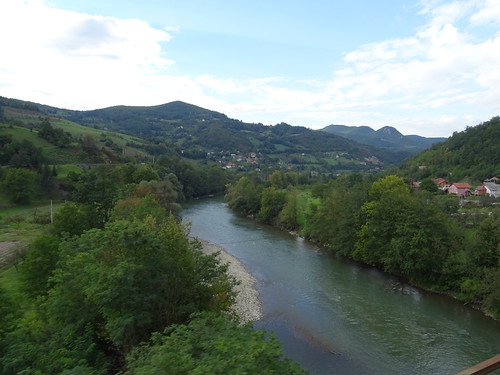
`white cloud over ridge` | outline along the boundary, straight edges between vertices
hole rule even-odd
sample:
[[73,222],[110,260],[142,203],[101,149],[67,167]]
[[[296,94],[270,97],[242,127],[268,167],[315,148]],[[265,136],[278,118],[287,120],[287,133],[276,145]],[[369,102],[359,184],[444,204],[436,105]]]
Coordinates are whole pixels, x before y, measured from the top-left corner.
[[130,105],[153,105],[175,100],[181,100],[225,113],[241,120],[267,123],[288,122],[295,125],[322,127],[336,122],[349,125],[396,126],[402,133],[445,137],[455,130],[487,120],[492,116],[500,114],[500,3],[494,0],[474,0],[452,1],[428,0],[421,2],[421,14],[427,22],[412,36],[363,45],[345,54],[337,68],[332,68],[331,80],[319,82],[313,78],[269,77],[245,78],[213,76],[210,72],[196,77],[186,73],[174,75],[170,69],[175,62],[168,52],[168,43],[174,36],[181,39],[182,32],[174,28],[158,29],[141,20],[97,16],[57,9],[41,1],[1,0],[0,5],[0,34],[6,36],[0,39],[0,95],[19,98],[72,109],[92,109],[121,104]]

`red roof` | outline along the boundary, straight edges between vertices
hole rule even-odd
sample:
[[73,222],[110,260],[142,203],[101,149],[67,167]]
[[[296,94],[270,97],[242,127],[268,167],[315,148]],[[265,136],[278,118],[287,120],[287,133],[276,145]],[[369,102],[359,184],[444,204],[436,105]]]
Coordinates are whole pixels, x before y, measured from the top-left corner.
[[443,182],[446,182],[446,180],[442,178],[436,178],[432,180],[437,184],[439,184]]
[[456,188],[461,189],[469,189],[472,187],[467,183],[453,183],[452,186],[453,184]]

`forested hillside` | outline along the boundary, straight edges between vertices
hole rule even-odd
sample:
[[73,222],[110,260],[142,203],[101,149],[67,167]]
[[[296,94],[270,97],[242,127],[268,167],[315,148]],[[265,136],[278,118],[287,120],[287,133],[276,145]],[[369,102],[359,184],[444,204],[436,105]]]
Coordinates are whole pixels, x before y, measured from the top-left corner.
[[[204,152],[255,153],[268,157],[282,160],[291,164],[307,164],[325,171],[339,168],[335,160],[340,158],[340,168],[343,160],[347,169],[366,169],[360,166],[367,162],[371,168],[396,163],[402,160],[398,154],[379,150],[333,135],[318,135],[312,130],[302,127],[295,127],[285,124],[280,124],[271,127],[260,124],[252,124],[229,118],[226,115],[181,102],[174,102],[152,107],[130,107],[122,106],[82,112],[59,110],[54,111],[70,120],[87,125],[145,137],[168,139],[183,149],[193,154],[195,150],[203,150]],[[378,163],[370,163],[370,157],[378,158]],[[306,154],[309,158],[304,158],[302,154]]]
[[500,174],[500,117],[496,117],[477,126],[469,127],[464,131],[455,133],[443,143],[433,145],[430,149],[411,157],[403,163],[402,170],[405,175],[412,175],[418,178],[431,177],[453,178],[457,180],[466,178],[478,182]]

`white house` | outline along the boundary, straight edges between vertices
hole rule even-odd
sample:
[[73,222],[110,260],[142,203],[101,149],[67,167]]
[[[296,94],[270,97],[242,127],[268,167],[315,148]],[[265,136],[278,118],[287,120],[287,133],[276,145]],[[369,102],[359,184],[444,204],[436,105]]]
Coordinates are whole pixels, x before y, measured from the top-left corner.
[[500,197],[500,185],[493,182],[484,182],[483,185],[485,186],[486,190],[486,194],[490,195],[489,196],[497,198]]

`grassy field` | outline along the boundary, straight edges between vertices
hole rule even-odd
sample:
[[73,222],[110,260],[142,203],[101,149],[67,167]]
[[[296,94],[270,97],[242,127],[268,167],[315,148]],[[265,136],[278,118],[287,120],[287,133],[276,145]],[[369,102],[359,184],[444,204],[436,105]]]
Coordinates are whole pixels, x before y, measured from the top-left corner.
[[[0,206],[0,242],[5,241],[20,241],[27,244],[31,242],[42,233],[47,230],[50,219],[51,206],[48,200],[43,202],[36,202],[29,205],[5,206]],[[52,203],[52,211],[56,212],[61,203]]]
[[320,199],[312,196],[312,192],[310,186],[304,186],[299,189],[298,199],[299,211],[297,220],[298,220],[300,226],[303,228],[305,224],[306,218],[307,213],[309,212],[312,205],[317,205],[320,203]]
[[[33,113],[29,111],[10,108],[5,108],[5,116],[15,121],[18,121],[21,126],[17,126],[8,124],[0,124],[0,135],[7,134],[11,134],[15,139],[20,140],[26,139],[30,141],[37,147],[41,148],[44,154],[49,160],[49,164],[79,163],[83,156],[74,151],[80,147],[78,142],[82,139],[84,135],[90,135],[95,141],[99,148],[108,148],[108,145],[112,145],[117,151],[126,146],[128,154],[132,154],[141,157],[146,157],[147,155],[141,148],[130,147],[131,144],[144,145],[148,143],[143,140],[133,136],[84,126],[58,117],[47,116],[41,117],[39,113]],[[76,141],[75,144],[69,145],[65,148],[59,148],[39,137],[36,128],[44,119],[48,119],[53,127],[59,128],[72,135]]]
[[4,124],[0,124],[0,135],[10,134],[15,139],[19,141],[28,140],[35,144],[38,147],[46,148],[47,147],[55,147],[45,140],[38,137],[38,133],[29,129],[22,127]]
[[57,173],[57,178],[62,179],[67,177],[70,172],[78,173],[83,172],[81,168],[73,164],[60,164],[62,165],[57,165],[56,169]]

